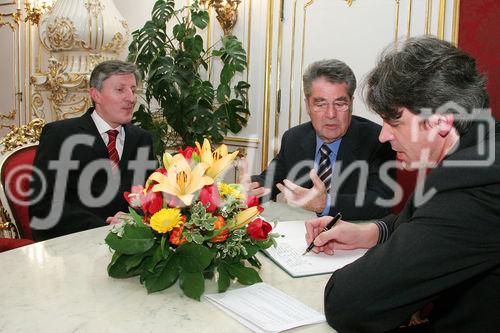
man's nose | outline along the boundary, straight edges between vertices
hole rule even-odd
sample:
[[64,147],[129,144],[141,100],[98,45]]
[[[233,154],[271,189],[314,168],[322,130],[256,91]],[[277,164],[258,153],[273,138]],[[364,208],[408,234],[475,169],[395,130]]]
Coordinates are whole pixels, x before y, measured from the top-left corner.
[[381,131],[379,135],[379,140],[382,144],[383,143],[393,140],[393,136],[389,126],[384,120]]
[[337,111],[333,104],[328,104],[325,112],[325,116],[328,118],[336,118],[337,114]]
[[126,95],[126,97],[127,101],[131,102],[135,102],[137,98],[137,97],[134,91],[133,90],[129,90]]

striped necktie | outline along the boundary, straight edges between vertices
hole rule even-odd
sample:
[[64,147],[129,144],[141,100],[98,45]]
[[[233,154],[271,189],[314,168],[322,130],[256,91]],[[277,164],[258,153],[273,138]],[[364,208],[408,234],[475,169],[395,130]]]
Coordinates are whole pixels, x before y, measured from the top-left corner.
[[327,192],[329,192],[332,178],[332,167],[331,162],[329,156],[331,152],[330,148],[325,144],[323,144],[320,149],[320,157],[318,169],[318,175],[320,179],[324,182]]
[[119,157],[118,152],[116,148],[116,139],[119,132],[118,130],[109,130],[106,132],[108,135],[108,143],[107,145],[108,155],[112,165],[112,170],[113,174],[115,174],[119,167]]

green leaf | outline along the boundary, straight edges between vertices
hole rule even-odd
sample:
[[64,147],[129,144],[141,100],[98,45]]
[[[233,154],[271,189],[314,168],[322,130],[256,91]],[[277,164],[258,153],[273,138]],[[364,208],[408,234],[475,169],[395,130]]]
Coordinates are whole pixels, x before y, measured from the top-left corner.
[[207,27],[209,19],[209,15],[207,11],[201,10],[202,11],[191,10],[191,18],[193,23],[196,27],[200,29],[204,29]]
[[178,257],[181,267],[188,272],[202,272],[205,268],[209,266],[215,254],[208,250],[205,246],[191,243],[187,243],[177,248],[175,255]]
[[107,267],[107,271],[109,276],[115,278],[126,278],[134,276],[139,274],[141,270],[139,266],[133,269],[127,270],[127,262],[131,256],[115,252],[113,255],[112,260]]
[[144,280],[145,285],[148,293],[151,293],[163,290],[173,285],[177,280],[179,276],[180,268],[178,261],[176,260],[174,256],[170,256],[170,260],[164,260],[159,263],[155,268],[153,272],[145,275]]
[[185,51],[193,58],[199,58],[201,53],[203,52],[203,39],[198,35],[195,36],[190,38],[185,38],[184,43]]
[[121,253],[131,255],[148,251],[155,243],[154,236],[153,232],[149,228],[145,226],[139,227],[135,225],[124,225],[124,232],[122,237],[118,237],[115,233],[109,233],[105,240],[106,243],[113,249]]
[[229,288],[230,284],[230,276],[226,268],[225,267],[224,263],[220,264],[217,269],[219,274],[218,279],[218,289],[219,293],[224,292]]
[[204,291],[204,280],[202,272],[188,272],[183,270],[180,274],[179,283],[180,281],[180,286],[186,296],[195,299],[199,301],[201,296]]
[[181,24],[178,24],[174,26],[173,30],[173,34],[174,36],[177,40],[182,42],[184,39],[186,33],[186,29],[185,25]]
[[230,65],[232,64],[227,64],[225,65],[224,65],[220,75],[220,82],[225,84],[229,84],[229,83],[234,76],[235,75],[235,71],[234,66]]
[[137,213],[132,207],[129,207],[129,212],[131,216],[132,216],[138,227],[144,227],[144,225],[142,221],[142,217],[138,214]]
[[165,22],[169,20],[173,16],[175,5],[175,0],[157,0],[154,6],[151,14],[153,19],[159,22]]
[[259,275],[257,271],[253,268],[249,267],[245,267],[242,263],[232,263],[227,265],[228,272],[232,275],[236,277],[239,282],[244,285],[251,285],[255,283],[262,282],[262,280]]
[[231,91],[229,85],[221,83],[218,87],[217,92],[217,99],[219,102],[220,103],[224,103],[226,97],[229,98]]

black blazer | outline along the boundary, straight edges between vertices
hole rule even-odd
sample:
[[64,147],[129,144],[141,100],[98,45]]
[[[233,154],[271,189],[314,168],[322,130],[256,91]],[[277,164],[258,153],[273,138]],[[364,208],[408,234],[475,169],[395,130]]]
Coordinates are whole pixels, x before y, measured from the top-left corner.
[[[424,203],[414,199],[423,196],[415,194],[407,203],[399,216],[391,215],[384,219],[391,234],[387,241],[369,250],[366,255],[353,263],[335,272],[325,288],[325,312],[328,323],[340,332],[384,332],[394,329],[407,322],[412,314],[425,307],[432,308],[428,324],[415,328],[414,332],[497,332],[500,315],[500,125],[496,124],[496,133],[490,133],[496,150],[490,153],[494,160],[492,165],[484,167],[463,163],[466,167],[447,166],[443,164],[429,173],[420,193],[435,193]],[[457,151],[447,157],[445,161],[461,161],[484,160],[476,144],[485,137],[474,128],[461,138]]]
[[[34,238],[38,241],[105,225],[105,219],[119,211],[128,211],[127,204],[123,196],[123,191],[129,191],[132,185],[139,185],[144,183],[144,179],[154,168],[143,164],[142,176],[133,181],[133,170],[129,170],[129,162],[137,159],[138,148],[143,147],[148,149],[147,155],[149,160],[155,160],[152,148],[152,139],[149,133],[131,124],[123,125],[125,132],[125,139],[123,152],[120,161],[120,183],[116,183],[117,177],[108,178],[107,173],[102,169],[96,172],[91,172],[91,163],[97,160],[108,158],[107,148],[102,139],[91,117],[92,107],[81,117],[53,122],[46,124],[42,131],[34,162],[34,167],[39,170],[45,180],[46,190],[43,190],[44,184],[35,171],[32,185],[33,192],[29,212],[33,223],[33,217],[44,218],[58,210],[62,213],[48,219],[50,227],[47,231],[45,226],[32,224]],[[50,163],[57,165],[62,148],[69,138],[75,139],[79,135],[87,135],[93,141],[93,145],[77,144],[71,153],[71,163],[67,163],[70,168],[67,178],[63,173],[58,174],[50,167]],[[82,199],[83,195],[89,197],[89,189],[95,203],[90,206],[85,204]],[[65,187],[66,191],[58,191],[55,185]],[[37,198],[40,192],[41,198]],[[82,195],[77,192],[82,191]]]
[[[329,215],[335,215],[338,211],[342,212],[344,219],[353,220],[371,219],[385,216],[390,213],[390,208],[379,207],[374,201],[379,197],[390,200],[394,195],[393,191],[380,179],[379,170],[381,164],[389,160],[393,160],[395,155],[388,144],[381,144],[378,139],[381,127],[374,123],[364,118],[353,116],[348,130],[342,139],[337,156],[332,183],[331,195],[332,201]],[[308,175],[314,165],[316,142],[316,133],[310,121],[292,128],[285,132],[282,138],[280,152],[260,175],[252,176],[252,181],[257,181],[263,186],[273,189],[269,198],[275,200],[279,190],[275,185],[281,182],[286,178],[303,187],[312,188],[312,182]],[[342,182],[338,178],[343,176],[343,172],[351,166],[364,164],[368,163],[368,179],[366,185],[358,187],[361,172],[359,168],[355,168]],[[358,192],[362,199],[362,205],[356,205],[356,196]],[[395,175],[393,168],[389,174],[393,180]]]

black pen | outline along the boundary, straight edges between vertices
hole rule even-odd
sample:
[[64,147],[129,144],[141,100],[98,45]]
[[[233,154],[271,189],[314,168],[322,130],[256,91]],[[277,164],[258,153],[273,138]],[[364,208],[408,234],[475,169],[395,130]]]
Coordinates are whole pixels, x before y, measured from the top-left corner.
[[[340,213],[341,212],[337,213],[335,217],[326,225],[325,226],[320,233],[330,230],[333,226],[334,227],[337,222],[342,218],[342,214]],[[315,246],[314,243],[314,239],[309,245],[305,251],[302,255],[304,255],[311,251],[311,249]]]

